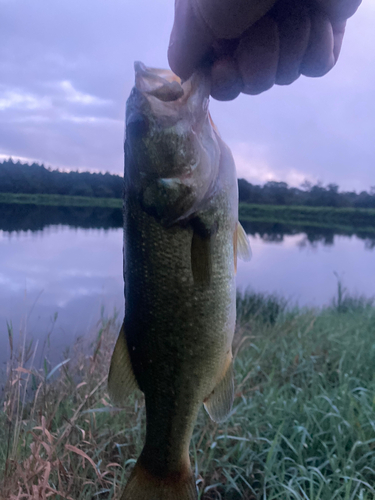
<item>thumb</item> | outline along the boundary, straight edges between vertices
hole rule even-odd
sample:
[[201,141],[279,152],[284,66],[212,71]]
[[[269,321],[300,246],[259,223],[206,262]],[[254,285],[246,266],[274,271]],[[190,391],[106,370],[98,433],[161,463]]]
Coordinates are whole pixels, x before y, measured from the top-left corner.
[[169,64],[173,72],[183,79],[188,79],[208,52],[214,40],[214,36],[207,27],[200,15],[197,15],[192,5],[191,0],[175,0],[175,11],[174,22],[170,38],[168,50],[168,58]]
[[175,0],[175,17],[168,50],[168,58],[171,69],[179,76],[184,79],[188,78],[209,51],[214,41],[221,39],[231,39],[240,37],[244,31],[261,18],[275,4],[276,0]]

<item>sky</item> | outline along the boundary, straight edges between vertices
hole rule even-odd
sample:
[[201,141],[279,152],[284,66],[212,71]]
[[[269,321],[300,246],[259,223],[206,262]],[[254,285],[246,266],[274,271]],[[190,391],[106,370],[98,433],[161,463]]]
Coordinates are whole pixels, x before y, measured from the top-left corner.
[[[53,168],[110,172],[122,175],[125,103],[134,82],[133,61],[138,60],[155,67],[168,67],[166,52],[173,19],[173,0],[0,0],[0,160],[10,157],[24,161],[37,161]],[[375,1],[363,0],[361,7],[349,21],[340,58],[335,68],[323,78],[300,78],[290,86],[277,86],[258,96],[241,96],[230,102],[210,101],[211,113],[224,139],[231,148],[236,162],[238,176],[258,184],[273,180],[298,186],[305,181],[339,184],[342,190],[366,190],[375,185],[375,69],[374,58],[375,36]]]

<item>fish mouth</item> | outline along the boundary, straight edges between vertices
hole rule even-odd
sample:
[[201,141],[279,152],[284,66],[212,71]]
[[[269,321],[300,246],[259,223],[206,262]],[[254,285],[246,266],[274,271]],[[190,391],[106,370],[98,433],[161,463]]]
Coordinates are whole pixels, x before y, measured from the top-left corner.
[[187,80],[183,81],[170,70],[148,67],[139,61],[134,62],[135,78],[135,87],[139,92],[145,96],[151,105],[156,101],[160,104],[165,103],[167,107],[170,107],[176,110],[182,107],[187,107],[190,111],[196,117],[203,114],[207,114],[210,91],[210,81],[208,73],[203,69],[196,72]]
[[134,62],[135,78],[135,85],[138,90],[143,93],[155,97],[164,102],[173,102],[180,98],[184,95],[184,91],[181,80],[179,77],[170,71],[156,68],[149,68],[139,61]]

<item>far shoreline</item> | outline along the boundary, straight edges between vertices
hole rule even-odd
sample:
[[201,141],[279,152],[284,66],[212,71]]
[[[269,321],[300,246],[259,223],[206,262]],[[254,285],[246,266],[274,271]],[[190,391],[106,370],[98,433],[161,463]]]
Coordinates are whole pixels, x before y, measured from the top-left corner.
[[[336,228],[342,231],[363,231],[375,233],[375,209],[367,208],[346,208],[286,205],[275,205],[239,203],[239,219],[244,222],[258,222],[276,224],[286,224],[296,226],[306,226],[326,228]],[[121,209],[124,201],[120,198],[76,196],[52,194],[1,193],[0,194],[0,205],[23,205],[65,207],[89,207],[117,209]]]

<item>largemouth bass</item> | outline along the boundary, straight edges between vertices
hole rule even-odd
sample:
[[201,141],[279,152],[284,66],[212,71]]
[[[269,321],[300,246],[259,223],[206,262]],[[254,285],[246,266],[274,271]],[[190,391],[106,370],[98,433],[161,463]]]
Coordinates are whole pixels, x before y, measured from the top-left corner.
[[135,85],[127,102],[125,152],[124,247],[125,318],[113,355],[109,375],[109,392],[114,401],[120,405],[137,386],[144,392],[146,409],[146,436],[144,448],[132,472],[121,500],[193,500],[198,497],[189,459],[189,444],[198,411],[203,402],[211,418],[218,422],[223,421],[231,410],[233,395],[232,341],[235,327],[235,276],[237,253],[250,258],[248,239],[238,221],[238,199],[235,167],[230,150],[221,139],[208,114],[209,81],[204,72],[194,75],[183,84],[172,72],[147,68],[142,63],[135,63]]

